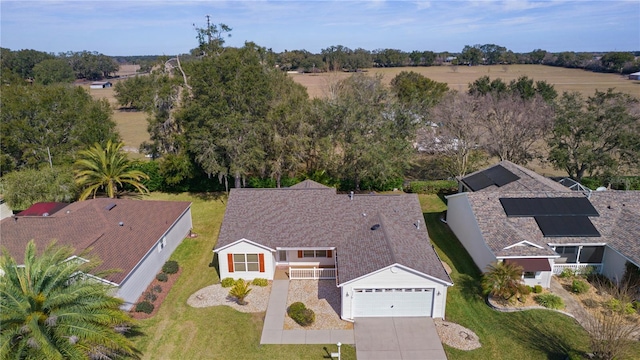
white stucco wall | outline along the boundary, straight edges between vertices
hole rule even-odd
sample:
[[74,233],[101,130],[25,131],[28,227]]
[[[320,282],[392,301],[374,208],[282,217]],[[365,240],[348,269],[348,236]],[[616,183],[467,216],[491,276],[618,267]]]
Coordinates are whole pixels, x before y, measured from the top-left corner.
[[625,265],[628,260],[623,256],[619,253],[608,246],[606,246],[602,261],[603,265],[603,275],[614,281],[619,281],[623,278],[625,271]]
[[552,271],[542,271],[539,277],[539,279],[524,279],[523,277],[523,283],[526,285],[531,286],[540,285],[544,288],[549,288],[550,286],[551,279],[553,274]]
[[352,309],[353,289],[374,288],[434,288],[433,313],[432,318],[444,318],[445,313],[447,290],[447,286],[442,283],[426,277],[419,273],[415,272],[396,266],[390,266],[343,285],[341,291],[341,317],[346,320],[353,320]]
[[[125,301],[123,308],[128,311],[134,304],[160,271],[165,262],[169,259],[171,255],[189,233],[192,228],[192,222],[191,211],[189,208],[158,241],[154,245],[137,265],[121,283],[116,295]],[[165,246],[158,252],[158,244],[161,243],[163,238],[165,238]]]
[[448,203],[447,216],[447,223],[462,244],[473,259],[475,263],[483,273],[489,264],[496,261],[495,255],[490,251],[483,238],[468,199],[465,193],[447,196]]
[[[242,240],[218,252],[218,258],[220,274],[220,280],[229,277],[236,279],[241,278],[247,280],[252,280],[256,278],[264,278],[269,280],[273,279],[275,271],[275,253],[270,250],[247,241]],[[231,273],[228,270],[228,254],[264,254],[264,272],[254,271],[235,271]]]

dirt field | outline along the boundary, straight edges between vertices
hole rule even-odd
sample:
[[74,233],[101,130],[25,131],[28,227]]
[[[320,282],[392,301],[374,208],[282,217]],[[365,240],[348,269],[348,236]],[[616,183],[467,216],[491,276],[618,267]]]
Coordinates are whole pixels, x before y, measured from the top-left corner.
[[[368,69],[367,74],[382,74],[385,83],[389,83],[400,71],[412,71],[417,72],[433,80],[447,83],[451,90],[466,91],[470,83],[483,76],[488,75],[491,79],[500,78],[507,82],[524,75],[536,81],[544,80],[553,85],[560,94],[565,91],[578,91],[585,95],[592,95],[596,89],[603,91],[610,88],[636,96],[640,96],[640,81],[629,81],[627,77],[614,74],[595,73],[578,69],[570,69],[539,65],[512,65],[506,66],[497,65],[493,66],[459,66],[455,72],[453,66],[386,68],[378,68]],[[309,74],[291,74],[293,79],[307,88],[310,97],[321,97],[325,95],[328,83],[349,77],[352,73],[337,73]]]

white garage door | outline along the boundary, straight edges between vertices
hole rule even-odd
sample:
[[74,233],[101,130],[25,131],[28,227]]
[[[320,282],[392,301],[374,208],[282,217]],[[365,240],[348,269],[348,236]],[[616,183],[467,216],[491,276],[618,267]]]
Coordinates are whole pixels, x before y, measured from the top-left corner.
[[421,288],[405,288],[401,289],[354,289],[353,305],[353,317],[382,317],[421,316],[432,316],[433,293],[433,289]]

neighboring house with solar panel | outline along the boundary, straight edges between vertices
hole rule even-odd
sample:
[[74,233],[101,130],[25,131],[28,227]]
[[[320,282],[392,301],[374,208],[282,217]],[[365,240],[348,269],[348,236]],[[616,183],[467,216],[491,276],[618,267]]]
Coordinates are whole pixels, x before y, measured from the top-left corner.
[[525,284],[549,287],[552,274],[560,274],[565,269],[580,271],[594,270],[612,279],[622,279],[627,261],[640,267],[640,192],[611,190],[590,192],[574,191],[553,180],[507,161],[503,162],[459,179],[460,193],[448,196],[447,223],[469,253],[478,267],[483,270],[494,261],[512,262],[523,267],[523,280]]
[[335,189],[307,180],[289,188],[275,189],[231,189],[218,240],[214,250],[218,257],[220,278],[273,279],[276,272],[286,273],[291,281],[298,279],[332,279],[341,290],[341,318],[348,320],[363,317],[423,316],[441,318],[445,316],[447,289],[452,282],[430,241],[419,202],[416,194],[338,194]]
[[119,271],[97,279],[114,287],[116,296],[122,298],[125,302],[123,308],[129,310],[155,277],[172,253],[192,229],[191,202],[155,201],[100,198],[71,203],[37,203],[25,210],[0,222],[0,235],[2,247],[19,263],[23,260],[26,245],[30,240],[34,240],[38,250],[42,250],[54,240],[60,245],[67,245],[76,249],[76,255],[81,255],[85,251],[89,251],[89,255],[97,256],[102,263],[94,270],[98,272],[115,269]]

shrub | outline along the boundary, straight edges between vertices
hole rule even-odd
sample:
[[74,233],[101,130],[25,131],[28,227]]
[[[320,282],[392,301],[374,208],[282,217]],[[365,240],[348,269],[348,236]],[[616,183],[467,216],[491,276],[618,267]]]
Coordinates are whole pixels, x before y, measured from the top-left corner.
[[540,285],[535,285],[533,289],[533,292],[537,294],[542,293],[543,289],[544,288]]
[[562,300],[559,296],[552,294],[542,294],[534,297],[535,301],[542,306],[553,309],[560,309],[564,307],[564,304]]
[[581,294],[586,293],[589,289],[589,285],[586,281],[576,279],[572,281],[571,291],[577,294]]
[[169,274],[174,274],[178,272],[179,268],[178,264],[177,262],[173,260],[169,260],[163,265],[162,269],[164,273]]
[[154,292],[150,291],[148,292],[146,292],[144,297],[145,301],[152,302],[154,302],[156,299],[157,301],[157,296]]
[[236,298],[239,305],[245,305],[248,303],[244,300],[252,290],[249,285],[251,283],[246,282],[242,279],[238,279],[233,285],[229,292],[229,295]]
[[530,294],[532,289],[531,287],[526,285],[522,285],[519,290],[520,294],[524,296],[526,296]]
[[150,314],[154,309],[154,305],[148,301],[144,301],[137,304],[135,310],[137,312],[143,312],[147,314]]
[[632,302],[625,302],[618,300],[620,299],[613,298],[608,301],[607,300],[606,306],[611,310],[616,312],[620,312],[629,315],[634,314],[636,311]]
[[566,269],[563,269],[559,276],[561,278],[569,278],[574,276],[575,275],[574,271],[568,268],[564,268]]
[[152,289],[153,292],[160,293],[162,292],[162,287],[159,285],[155,285]]
[[297,323],[302,326],[308,326],[312,324],[315,320],[315,314],[312,310],[307,308],[302,302],[296,302],[289,306],[287,311],[288,315]]
[[161,282],[165,282],[168,281],[168,275],[166,273],[162,272],[162,273],[157,274],[156,279]]
[[252,285],[259,286],[263,287],[268,285],[268,280],[263,278],[256,278],[252,280]]
[[222,278],[221,285],[223,288],[227,288],[232,286],[235,284],[235,280],[232,278],[228,277],[223,279]]

